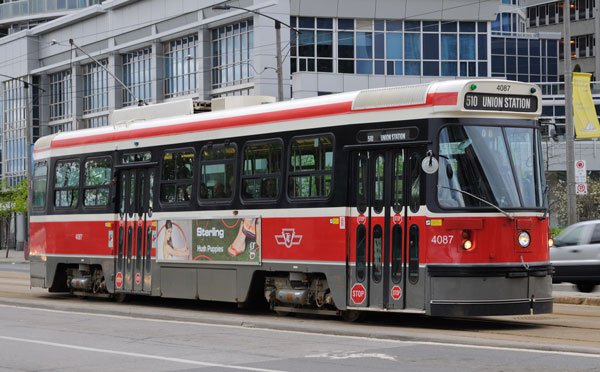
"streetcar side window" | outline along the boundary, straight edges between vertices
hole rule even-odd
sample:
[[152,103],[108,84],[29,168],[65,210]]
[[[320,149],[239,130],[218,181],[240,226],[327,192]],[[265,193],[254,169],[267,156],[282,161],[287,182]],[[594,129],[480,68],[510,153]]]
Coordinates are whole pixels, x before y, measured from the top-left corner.
[[47,175],[48,167],[46,161],[42,161],[34,163],[33,185],[33,189],[32,208],[44,208],[46,204],[47,182]]
[[77,208],[79,200],[80,164],[78,160],[68,160],[66,161],[57,161],[55,169],[54,196],[55,202],[55,207],[60,208]]
[[421,184],[421,158],[419,154],[416,153],[412,154],[410,159],[411,167],[411,174],[410,179],[411,183],[410,196],[410,204],[409,202],[411,212],[415,213],[418,212],[420,206]]
[[203,147],[200,154],[200,183],[198,189],[199,197],[201,202],[210,200],[221,201],[231,200],[236,182],[235,177],[235,164],[237,153],[237,147],[233,144],[217,144],[215,145],[208,145]]
[[288,194],[291,199],[326,198],[330,196],[332,189],[333,176],[334,146],[334,139],[332,134],[305,137],[296,137],[291,139],[288,182]]
[[84,175],[83,202],[85,207],[104,206],[108,206],[110,199],[110,189],[112,170],[112,161],[110,157],[105,157],[103,158],[87,160],[84,164]]
[[281,170],[283,146],[280,140],[246,144],[243,153],[243,164],[241,196],[243,200],[248,201],[265,199],[270,200],[274,200],[278,198],[280,194],[281,184]]
[[162,161],[162,168],[160,184],[160,201],[167,204],[182,203],[189,203],[192,195],[193,174],[195,154],[193,150],[180,150],[176,151],[167,151],[163,154]]

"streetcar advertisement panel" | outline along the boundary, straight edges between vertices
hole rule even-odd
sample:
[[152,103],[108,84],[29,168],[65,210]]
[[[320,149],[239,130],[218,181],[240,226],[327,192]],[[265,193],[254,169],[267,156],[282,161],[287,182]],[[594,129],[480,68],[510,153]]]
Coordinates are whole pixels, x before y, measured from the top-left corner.
[[158,221],[157,248],[157,260],[197,262],[201,261],[205,262],[234,263],[260,263],[260,218],[214,218],[210,219],[167,219]]

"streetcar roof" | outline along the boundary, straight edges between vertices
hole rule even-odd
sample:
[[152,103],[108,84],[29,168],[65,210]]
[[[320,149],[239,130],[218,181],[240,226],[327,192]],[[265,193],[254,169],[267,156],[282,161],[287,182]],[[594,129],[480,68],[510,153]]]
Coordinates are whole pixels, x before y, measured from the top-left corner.
[[[266,132],[281,132],[281,124],[285,122],[287,130],[297,130],[311,127],[343,125],[374,121],[398,121],[397,110],[403,110],[402,120],[432,117],[492,117],[537,118],[541,111],[541,94],[539,89],[532,84],[495,79],[476,80],[452,80],[413,85],[370,89],[259,105],[226,110],[141,120],[95,128],[60,133],[40,138],[34,146],[35,158],[45,158],[52,155],[61,155],[112,150],[122,150],[161,144],[185,142],[206,139],[230,138],[235,135],[256,135],[258,125]],[[467,93],[499,93],[495,90],[502,86],[510,91],[500,93],[504,95],[535,96],[537,100],[535,111],[530,112],[465,110],[464,98]]]

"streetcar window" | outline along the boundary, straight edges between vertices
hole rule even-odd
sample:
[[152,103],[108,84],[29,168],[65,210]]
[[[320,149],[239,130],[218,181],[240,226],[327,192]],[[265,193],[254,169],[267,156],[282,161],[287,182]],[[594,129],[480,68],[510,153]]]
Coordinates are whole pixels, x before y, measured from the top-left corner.
[[367,197],[368,175],[368,159],[365,153],[358,153],[356,158],[355,163],[357,167],[357,179],[356,181],[357,185],[356,189],[357,195],[357,209],[359,213],[364,213],[367,208]]
[[291,142],[288,185],[289,185],[288,196],[293,199],[312,198],[325,198],[331,195],[333,174],[333,135],[319,135],[321,136],[301,137],[293,138]]
[[402,275],[402,229],[400,225],[394,225],[392,232],[392,267],[391,272],[392,276],[392,280],[397,283],[397,282],[401,281]]
[[216,145],[208,145],[203,147],[201,151],[200,162],[200,184],[198,190],[200,201],[213,200],[226,200],[232,197],[235,184],[235,162],[237,154],[237,149],[235,145],[231,144],[220,144]]
[[191,150],[183,151],[168,151],[163,154],[162,163],[162,171],[160,185],[160,201],[163,203],[185,203],[190,201],[192,193],[193,173],[195,153]]
[[394,161],[394,173],[393,178],[394,182],[393,195],[393,209],[395,213],[399,213],[402,209],[403,203],[403,187],[404,165],[404,154],[400,153],[396,155]]
[[151,161],[152,155],[151,157],[151,152],[139,152],[141,153],[136,153],[126,154],[122,155],[121,160],[123,164],[129,164],[134,163],[147,162]]
[[375,167],[373,180],[374,184],[374,205],[373,205],[375,213],[381,213],[383,209],[384,203],[384,193],[385,161],[383,155],[379,155],[375,160]]
[[84,164],[84,191],[83,200],[84,206],[105,206],[109,204],[110,185],[111,181],[112,167],[112,163],[111,158],[107,157],[105,158],[88,160]]
[[41,208],[45,207],[46,196],[47,188],[47,164],[46,160],[41,162],[37,162],[34,164],[33,187],[33,191],[32,206],[35,208]]
[[382,277],[383,267],[383,230],[380,224],[376,224],[373,229],[373,242],[372,240],[373,248],[372,276],[373,281],[377,283],[381,281]]
[[55,172],[54,197],[55,201],[55,206],[59,208],[75,208],[78,206],[79,194],[80,170],[80,165],[78,160],[70,160],[68,161],[60,161],[56,163]]
[[363,225],[358,225],[356,232],[356,280],[360,282],[364,281],[366,274],[366,227]]
[[442,171],[438,172],[438,201],[442,208],[462,208],[467,207],[490,208],[490,203],[501,208],[543,207],[542,186],[543,177],[539,165],[539,151],[534,129],[528,128],[506,128],[482,126],[464,126],[452,125],[441,129],[439,139],[440,167]]
[[419,279],[419,228],[417,224],[412,224],[409,230],[409,263],[408,272],[409,280],[411,284],[416,284]]
[[281,168],[283,147],[280,140],[257,143],[250,143],[245,146],[243,154],[243,163],[242,186],[241,194],[244,200],[267,199],[277,199],[280,193],[281,183]]
[[411,165],[411,174],[410,178],[411,182],[410,197],[410,209],[414,214],[418,211],[420,206],[421,182],[421,159],[420,155],[415,153],[411,155],[410,159]]

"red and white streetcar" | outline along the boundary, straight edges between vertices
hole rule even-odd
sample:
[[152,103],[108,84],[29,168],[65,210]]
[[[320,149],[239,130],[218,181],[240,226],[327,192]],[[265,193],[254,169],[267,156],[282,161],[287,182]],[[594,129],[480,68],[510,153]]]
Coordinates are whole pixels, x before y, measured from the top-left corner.
[[35,143],[31,214],[31,286],[91,296],[143,295],[236,302],[240,305],[265,297],[275,311],[338,314],[352,320],[365,311],[419,312],[439,316],[455,316],[548,313],[552,311],[551,274],[548,251],[548,229],[538,117],[541,110],[541,93],[535,85],[499,80],[460,80],[377,89],[195,114],[192,100],[115,111],[111,126],[50,135]]

